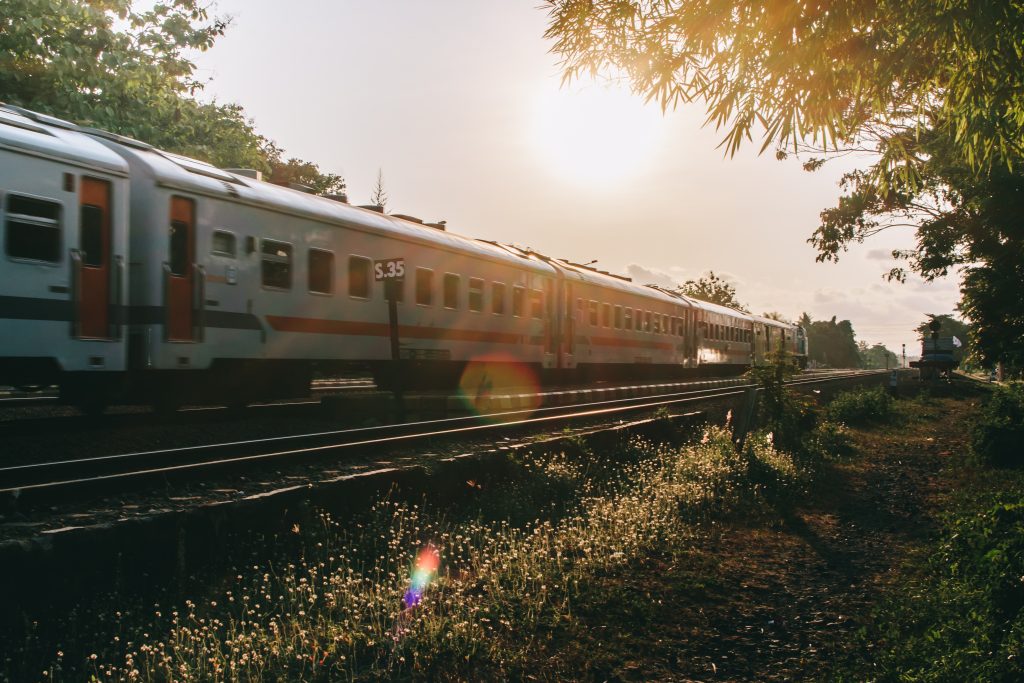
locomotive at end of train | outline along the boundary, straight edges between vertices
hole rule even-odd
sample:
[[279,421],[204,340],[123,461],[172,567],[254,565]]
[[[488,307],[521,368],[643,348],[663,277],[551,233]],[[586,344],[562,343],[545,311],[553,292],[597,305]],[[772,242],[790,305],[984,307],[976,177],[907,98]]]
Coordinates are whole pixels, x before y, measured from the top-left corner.
[[0,385],[59,385],[62,400],[96,411],[110,402],[148,403],[169,408],[186,403],[236,404],[309,395],[312,376],[368,368],[382,385],[391,375],[390,327],[379,263],[402,261],[404,273],[394,281],[403,385],[439,388],[457,387],[469,366],[490,385],[501,376],[539,385],[614,379],[658,379],[739,374],[779,347],[806,362],[806,336],[798,326],[753,316],[519,247],[467,238],[409,216],[391,215],[262,181],[257,172],[224,170],[129,139],[11,106],[0,106]]

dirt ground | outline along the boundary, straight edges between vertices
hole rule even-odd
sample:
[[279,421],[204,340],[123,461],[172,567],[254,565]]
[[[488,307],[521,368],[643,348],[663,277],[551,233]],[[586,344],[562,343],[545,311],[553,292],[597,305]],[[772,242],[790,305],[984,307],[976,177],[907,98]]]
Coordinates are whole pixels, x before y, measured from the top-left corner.
[[[670,557],[644,559],[625,572],[599,579],[588,593],[591,603],[577,608],[572,638],[547,663],[558,675],[585,680],[752,681],[830,680],[830,666],[862,645],[855,633],[866,623],[884,588],[899,579],[901,570],[914,553],[922,550],[935,528],[937,512],[954,481],[942,467],[951,455],[965,450],[967,417],[977,408],[978,396],[914,402],[908,416],[886,426],[853,431],[858,454],[847,461],[829,463],[807,498],[795,509],[757,519],[729,519],[701,532],[689,550]],[[852,652],[855,656],[870,658],[870,652]],[[631,626],[611,629],[609,622]]]

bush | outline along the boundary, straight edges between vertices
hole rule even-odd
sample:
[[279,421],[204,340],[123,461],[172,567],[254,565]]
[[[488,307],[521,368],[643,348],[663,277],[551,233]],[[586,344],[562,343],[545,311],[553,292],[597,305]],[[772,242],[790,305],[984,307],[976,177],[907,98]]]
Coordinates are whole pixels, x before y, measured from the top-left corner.
[[893,400],[883,387],[878,386],[870,388],[861,388],[841,393],[827,406],[826,415],[830,420],[850,425],[863,425],[875,422],[885,422],[891,418]]
[[850,434],[843,424],[826,420],[819,423],[812,437],[815,448],[823,458],[829,458],[839,460],[850,458],[856,453]]
[[981,410],[977,419],[971,430],[971,446],[974,453],[982,463],[993,466],[1004,467],[1021,466],[1024,462],[1024,400],[1024,384],[1016,384],[1004,387],[997,387],[991,398]]
[[1024,498],[991,501],[982,510],[957,510],[947,518],[942,543],[919,575],[876,615],[877,633],[884,647],[874,658],[871,678],[880,681],[1020,681],[1024,675],[1024,581]]

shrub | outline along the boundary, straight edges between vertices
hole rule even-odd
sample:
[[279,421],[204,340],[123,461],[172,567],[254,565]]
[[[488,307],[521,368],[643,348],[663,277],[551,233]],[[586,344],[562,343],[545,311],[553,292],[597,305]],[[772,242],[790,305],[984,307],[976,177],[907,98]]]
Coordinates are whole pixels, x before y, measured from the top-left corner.
[[826,420],[819,423],[812,437],[814,446],[823,458],[842,459],[851,457],[856,453],[849,433],[845,426],[841,423]]
[[1024,639],[1024,516],[1024,498],[991,501],[983,510],[958,510],[947,518],[942,543],[926,565],[922,576],[915,578],[875,616],[884,648],[874,660],[871,678],[881,681],[1020,681],[1024,675],[1024,659],[1020,658]]
[[1024,384],[1016,384],[1004,387],[997,387],[991,398],[981,410],[971,430],[971,446],[974,453],[983,464],[1000,467],[1019,466],[1024,463],[1024,401]]
[[826,415],[830,420],[850,425],[863,425],[875,422],[885,422],[891,418],[893,400],[882,386],[867,388],[861,388],[841,393],[835,397],[826,410]]

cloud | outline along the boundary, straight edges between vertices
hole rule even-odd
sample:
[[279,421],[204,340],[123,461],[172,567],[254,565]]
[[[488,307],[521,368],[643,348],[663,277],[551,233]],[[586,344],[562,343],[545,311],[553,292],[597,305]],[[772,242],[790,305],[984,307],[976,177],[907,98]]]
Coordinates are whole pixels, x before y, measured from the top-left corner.
[[626,268],[626,274],[639,284],[653,284],[668,288],[674,288],[685,280],[684,273],[684,269],[674,267],[666,271],[654,268],[650,268],[634,263],[630,263]]
[[865,258],[869,260],[875,260],[884,261],[891,260],[892,258],[891,250],[879,249],[871,249],[866,254]]

